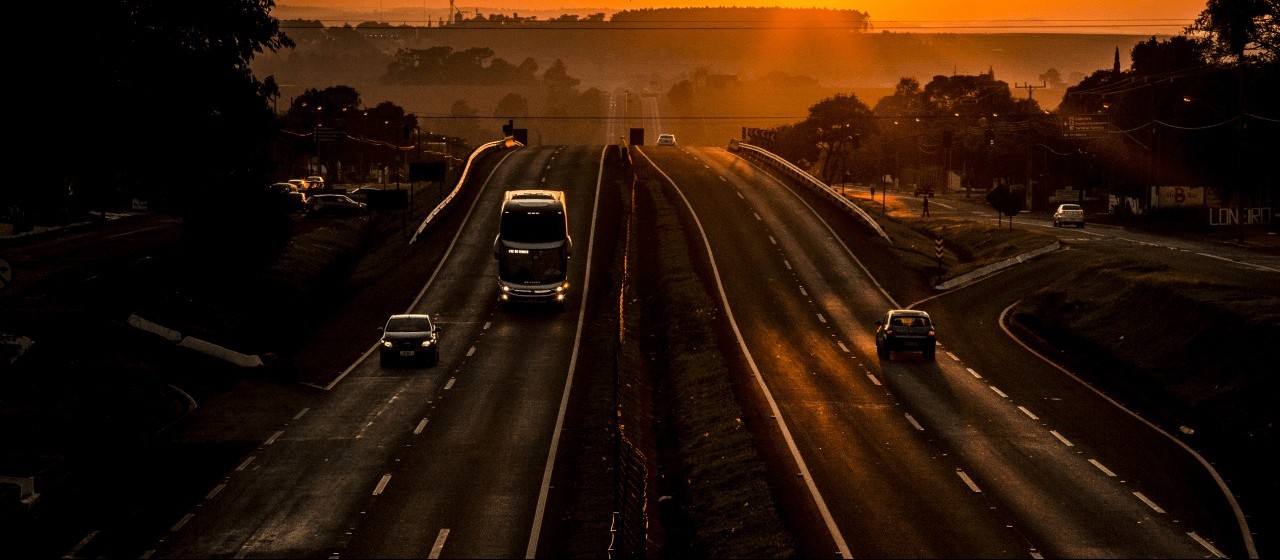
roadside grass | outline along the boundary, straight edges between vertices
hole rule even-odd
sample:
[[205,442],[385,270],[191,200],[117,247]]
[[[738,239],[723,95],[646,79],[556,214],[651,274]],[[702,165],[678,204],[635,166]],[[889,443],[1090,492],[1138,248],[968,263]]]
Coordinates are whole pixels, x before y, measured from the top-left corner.
[[1056,345],[1102,353],[1122,366],[1107,372],[1116,381],[1172,399],[1196,428],[1227,436],[1273,438],[1277,413],[1273,404],[1277,389],[1276,366],[1280,358],[1280,299],[1249,291],[1227,281],[1184,276],[1155,261],[1107,258],[1088,261],[1071,275],[1056,280],[1019,305],[1013,318]]

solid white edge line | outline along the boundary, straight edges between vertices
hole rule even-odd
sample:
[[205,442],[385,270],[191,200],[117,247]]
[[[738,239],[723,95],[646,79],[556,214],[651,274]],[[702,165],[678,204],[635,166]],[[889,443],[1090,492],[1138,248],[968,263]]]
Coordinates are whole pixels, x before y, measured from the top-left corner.
[[658,173],[674,188],[686,205],[703,240],[726,317],[757,383],[764,395],[776,422],[811,495],[842,558],[851,558],[852,554],[831,513],[820,493],[776,402],[768,388],[754,359],[744,340],[728,300],[710,242],[696,212],[679,186],[641,150],[641,154]]
[[1259,559],[1258,552],[1246,518],[1234,495],[1215,468],[1201,455],[1185,443],[1116,401],[1060,365],[1029,346],[1014,335],[1007,327],[1008,314],[1021,300],[1012,303],[1003,310],[998,319],[999,325],[1006,335],[1023,349],[1074,380],[1120,410],[1173,442],[1198,461],[1214,480],[1233,510],[1249,559]]
[[596,186],[587,251],[587,261],[579,312],[573,347],[558,414],[544,470],[543,478],[536,507],[525,557],[529,559],[535,558],[551,482],[555,459],[568,405],[570,393],[575,373],[585,318],[586,304],[591,276],[591,268],[601,187],[603,179],[604,165],[609,144],[602,148]]

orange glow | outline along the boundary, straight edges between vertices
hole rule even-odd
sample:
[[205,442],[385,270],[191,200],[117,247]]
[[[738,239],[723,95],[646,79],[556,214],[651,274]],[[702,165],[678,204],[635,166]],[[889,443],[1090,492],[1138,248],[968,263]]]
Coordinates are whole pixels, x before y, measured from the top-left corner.
[[[878,28],[913,30],[922,27],[947,27],[959,31],[976,26],[985,26],[973,32],[1002,32],[1040,25],[1034,30],[1053,32],[1059,28],[1046,25],[1063,25],[1074,21],[1091,26],[1086,30],[1109,32],[1108,27],[1129,24],[1128,31],[1157,34],[1177,33],[1206,7],[1206,0],[1042,0],[1034,2],[1023,0],[986,0],[975,2],[956,2],[952,0],[918,0],[907,2],[892,0],[842,0],[823,2],[808,0],[725,0],[721,2],[698,0],[651,0],[643,1],[599,0],[581,0],[572,3],[559,0],[486,0],[482,3],[456,2],[458,8],[469,15],[478,10],[482,13],[520,13],[547,12],[584,14],[650,8],[727,6],[850,9],[868,13]],[[285,0],[276,6],[279,12],[322,9],[346,12],[353,17],[394,19],[437,19],[447,12],[448,0],[299,0],[295,2]]]

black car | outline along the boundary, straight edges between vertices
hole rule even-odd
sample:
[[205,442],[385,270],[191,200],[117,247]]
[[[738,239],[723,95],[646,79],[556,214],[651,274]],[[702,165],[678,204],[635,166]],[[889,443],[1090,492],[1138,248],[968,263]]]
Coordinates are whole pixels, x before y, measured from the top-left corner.
[[882,320],[876,321],[875,341],[877,353],[882,359],[891,360],[891,352],[912,351],[920,351],[925,359],[931,361],[935,359],[936,349],[936,328],[929,315],[924,311],[905,309],[894,309],[888,311]]
[[385,366],[408,361],[424,361],[429,365],[436,365],[440,358],[440,327],[433,324],[429,314],[398,314],[390,316],[385,326],[378,328],[382,335],[379,345],[380,364]]

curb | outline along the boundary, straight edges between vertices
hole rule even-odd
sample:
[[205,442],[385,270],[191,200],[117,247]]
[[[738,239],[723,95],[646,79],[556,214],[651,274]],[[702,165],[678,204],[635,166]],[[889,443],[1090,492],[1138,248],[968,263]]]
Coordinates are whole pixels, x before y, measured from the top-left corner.
[[189,336],[184,336],[178,331],[160,325],[140,317],[135,314],[131,314],[127,321],[129,325],[140,330],[159,336],[182,347],[194,350],[222,360],[242,368],[253,368],[265,366],[264,360],[260,356],[243,354],[204,340]]
[[1042,255],[1060,249],[1062,244],[1058,241],[1054,242],[1041,248],[994,263],[935,285],[934,290],[947,290],[976,280]]

